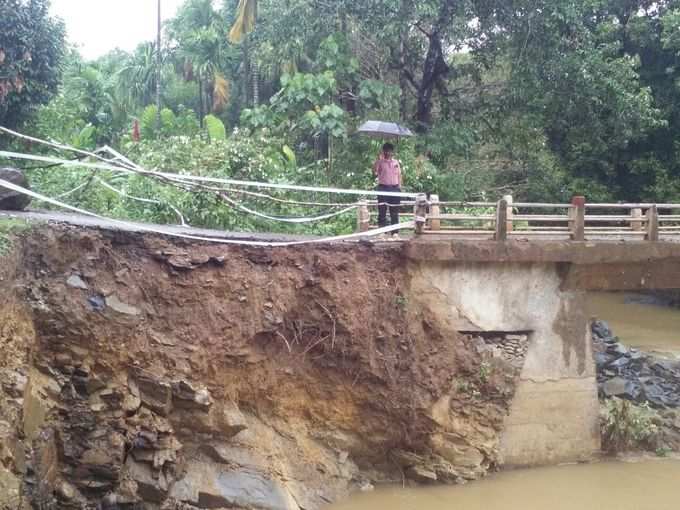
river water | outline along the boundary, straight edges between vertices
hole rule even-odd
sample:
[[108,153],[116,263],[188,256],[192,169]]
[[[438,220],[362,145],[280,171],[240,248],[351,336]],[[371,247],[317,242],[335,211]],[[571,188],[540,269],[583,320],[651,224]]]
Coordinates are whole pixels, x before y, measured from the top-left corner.
[[634,462],[609,462],[512,471],[494,474],[483,480],[460,486],[404,489],[395,487],[378,489],[372,492],[356,494],[345,501],[330,507],[331,510],[678,510],[680,506],[680,460],[647,460]]
[[630,293],[602,293],[590,293],[588,297],[589,311],[591,315],[608,322],[613,331],[625,345],[638,348],[642,350],[680,355],[680,309],[656,304],[649,304],[649,296]]

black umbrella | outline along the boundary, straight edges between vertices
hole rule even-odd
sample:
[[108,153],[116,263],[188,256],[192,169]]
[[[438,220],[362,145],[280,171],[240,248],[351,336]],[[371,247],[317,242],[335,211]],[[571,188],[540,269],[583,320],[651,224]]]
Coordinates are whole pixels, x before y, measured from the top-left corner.
[[358,128],[357,132],[374,138],[394,138],[398,139],[402,137],[409,137],[415,135],[409,129],[396,123],[379,121],[367,121]]

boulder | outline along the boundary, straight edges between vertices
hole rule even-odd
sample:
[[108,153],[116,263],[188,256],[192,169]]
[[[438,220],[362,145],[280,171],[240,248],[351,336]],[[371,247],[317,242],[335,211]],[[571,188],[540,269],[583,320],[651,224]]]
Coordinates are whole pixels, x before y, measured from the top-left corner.
[[664,406],[671,402],[672,400],[671,396],[663,389],[659,383],[660,382],[658,378],[652,378],[643,384],[643,395],[645,400],[656,406]]
[[602,390],[605,396],[608,397],[621,396],[625,394],[626,392],[627,381],[620,377],[616,377],[605,382],[602,386]]
[[228,401],[223,404],[223,406],[219,418],[220,429],[230,437],[232,437],[244,430],[248,428],[246,419],[238,407],[234,402]]
[[165,499],[171,481],[167,479],[165,473],[161,470],[155,470],[148,464],[135,462],[132,457],[128,457],[125,467],[125,475],[137,484],[137,496],[145,501],[159,503]]
[[598,368],[606,366],[609,362],[613,361],[612,357],[604,353],[595,353],[594,356],[595,361]]
[[87,505],[87,501],[77,488],[65,481],[62,481],[57,485],[55,493],[61,506],[65,508],[85,508]]
[[599,338],[603,340],[609,338],[613,336],[612,332],[608,324],[603,321],[597,320],[592,323],[591,329],[593,334]]
[[[25,209],[30,204],[30,197],[9,189],[0,186],[0,210],[7,210],[20,211]],[[28,189],[30,184],[21,170],[10,168],[0,168],[0,179],[22,187]]]
[[438,478],[436,473],[422,466],[410,466],[405,472],[405,474],[409,479],[422,484],[425,484],[437,482]]
[[206,411],[212,406],[213,400],[207,388],[203,387],[198,387],[185,380],[181,380],[172,383],[172,396],[174,405],[179,408],[188,409],[198,409]]
[[479,450],[467,444],[453,434],[434,434],[430,440],[433,450],[447,461],[457,467],[474,468],[478,468],[484,463],[485,457]]
[[172,406],[172,388],[170,383],[156,378],[153,375],[139,371],[137,375],[135,382],[139,392],[141,403],[150,409],[158,413],[162,416],[167,416]]
[[628,349],[619,342],[608,345],[606,349],[607,353],[617,358],[623,356],[624,356],[628,353]]
[[80,276],[76,274],[71,274],[73,275],[69,276],[66,283],[70,287],[83,290],[87,290],[88,286],[85,282]]
[[188,503],[203,508],[214,508],[227,507],[248,508],[266,510],[299,510],[299,507],[286,487],[280,482],[267,476],[260,472],[248,470],[241,470],[235,471],[209,461],[195,460],[188,462],[185,476],[174,484],[170,492],[170,497],[184,503]]
[[209,457],[213,462],[254,471],[265,471],[270,463],[266,457],[252,449],[241,446],[232,445],[225,442],[215,442],[213,443],[206,443],[201,445],[200,451]]
[[615,370],[618,370],[619,372],[632,362],[631,361],[630,359],[624,356],[623,356],[608,364],[608,367]]
[[105,298],[105,304],[110,308],[120,314],[132,316],[139,316],[142,312],[137,308],[122,301],[115,295],[112,295]]

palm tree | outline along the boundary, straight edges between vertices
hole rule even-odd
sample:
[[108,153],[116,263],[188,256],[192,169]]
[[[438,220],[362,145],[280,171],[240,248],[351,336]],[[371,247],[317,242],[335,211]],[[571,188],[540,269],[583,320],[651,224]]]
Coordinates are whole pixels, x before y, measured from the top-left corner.
[[185,80],[195,80],[198,86],[199,100],[199,117],[202,121],[203,116],[210,111],[220,111],[228,101],[230,85],[220,70],[224,60],[223,49],[225,43],[223,23],[219,15],[213,8],[211,0],[188,0],[182,7],[169,27],[171,36],[179,43],[177,53],[183,69]]
[[257,0],[240,0],[236,13],[236,19],[229,33],[229,41],[234,44],[238,44],[242,42],[246,35],[254,30],[257,17]]
[[137,47],[133,55],[124,66],[116,74],[118,87],[122,95],[126,97],[130,103],[139,106],[144,106],[151,103],[157,90],[157,82],[158,78],[157,69],[157,57],[156,48],[153,43],[143,43]]

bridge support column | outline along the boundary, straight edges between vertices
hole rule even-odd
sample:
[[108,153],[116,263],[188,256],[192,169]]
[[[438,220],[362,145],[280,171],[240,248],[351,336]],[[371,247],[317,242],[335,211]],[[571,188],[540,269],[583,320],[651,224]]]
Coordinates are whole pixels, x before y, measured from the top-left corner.
[[462,331],[529,332],[529,345],[523,368],[516,382],[516,392],[505,420],[499,446],[502,464],[512,467],[545,465],[590,460],[600,450],[599,409],[595,369],[589,330],[589,321],[583,291],[563,289],[563,268],[553,263],[458,263],[454,261],[449,263],[421,262],[412,270],[411,294],[418,297],[420,307],[443,319],[451,329]]

